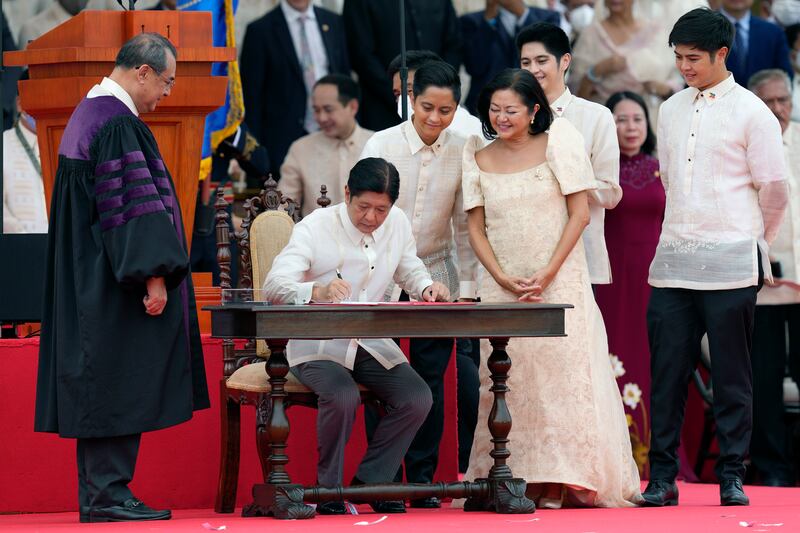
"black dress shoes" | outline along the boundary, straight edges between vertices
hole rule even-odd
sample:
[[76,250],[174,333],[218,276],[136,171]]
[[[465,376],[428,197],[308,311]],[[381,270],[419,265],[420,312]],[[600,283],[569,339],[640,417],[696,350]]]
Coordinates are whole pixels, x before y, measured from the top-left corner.
[[431,496],[431,497],[419,499],[414,499],[410,500],[410,507],[415,508],[420,508],[429,509],[440,508],[441,504],[440,500],[435,496]]
[[743,491],[742,481],[737,478],[724,480],[720,484],[720,504],[723,506],[749,506],[749,499]]
[[88,522],[108,522],[131,521],[166,520],[171,518],[171,512],[168,510],[155,510],[147,506],[142,502],[134,497],[121,504],[114,506],[89,510]]
[[378,501],[369,503],[374,512],[382,514],[392,514],[405,513],[406,510],[404,501],[400,500],[398,501]]
[[655,479],[649,482],[645,491],[642,495],[644,502],[644,506],[654,507],[673,506],[678,505],[678,489],[674,481],[660,480]]
[[333,501],[331,502],[327,502],[319,503],[316,508],[317,514],[326,515],[342,515],[347,514],[347,510],[344,502],[340,501]]
[[79,509],[79,522],[82,523],[88,523],[89,519],[90,507],[86,506],[80,506]]
[[[372,508],[374,512],[384,514],[393,514],[404,513],[406,512],[405,503],[402,499],[397,501],[383,501],[369,502],[370,507]],[[350,486],[358,486],[363,485],[366,483],[356,476],[354,476],[351,482]]]

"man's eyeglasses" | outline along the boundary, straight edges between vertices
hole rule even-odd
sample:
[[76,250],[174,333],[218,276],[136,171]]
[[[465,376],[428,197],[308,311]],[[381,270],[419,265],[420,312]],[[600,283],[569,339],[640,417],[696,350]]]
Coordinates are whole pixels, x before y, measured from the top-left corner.
[[[164,83],[165,87],[171,90],[174,88],[175,83],[175,79],[173,77],[172,79],[164,77],[164,76],[156,71],[152,66],[148,65],[150,68],[163,83]],[[145,65],[141,65],[138,67],[136,67],[137,70]]]
[[171,90],[174,88],[175,82],[175,78],[166,78],[160,74],[157,73],[158,78],[163,82],[164,82],[165,86]]

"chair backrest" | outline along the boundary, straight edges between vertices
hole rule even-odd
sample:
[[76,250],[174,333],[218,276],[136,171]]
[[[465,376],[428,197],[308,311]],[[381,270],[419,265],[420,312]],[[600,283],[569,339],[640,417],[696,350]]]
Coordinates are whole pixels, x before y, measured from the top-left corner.
[[[240,230],[234,233],[239,252],[239,279],[236,286],[241,289],[261,289],[275,258],[289,241],[294,225],[300,218],[300,205],[290,198],[284,197],[277,187],[277,183],[269,176],[261,193],[244,202],[245,215]],[[217,212],[217,257],[221,272],[221,289],[231,288],[230,271],[230,217],[227,211],[228,204],[222,196],[222,191],[218,191],[218,199],[215,205]],[[331,202],[327,195],[327,187],[323,184],[317,204],[321,207],[327,207]],[[260,357],[267,357],[269,352],[265,342],[257,341],[255,353]],[[254,299],[261,300],[261,291],[254,291]],[[226,364],[226,377],[235,367]]]
[[[254,289],[261,289],[276,257],[288,243],[294,226],[294,220],[283,210],[270,210],[258,214],[250,228],[250,252],[252,275],[252,281]],[[267,357],[270,352],[264,340],[256,340],[256,355],[260,357]],[[253,300],[263,301],[263,292],[259,290],[253,290]]]
[[[292,218],[285,211],[265,211],[258,215],[250,228],[250,247],[252,271],[252,280],[254,288],[261,288],[263,284],[275,258],[289,242],[294,225]],[[254,294],[261,295],[260,290]]]
[[[239,273],[238,288],[243,289],[260,288],[266,275],[271,267],[272,260],[288,241],[294,223],[300,221],[300,206],[293,200],[284,196],[277,188],[277,184],[271,177],[266,181],[264,189],[258,195],[246,200],[243,206],[245,214],[240,231],[235,232],[234,236],[238,245],[239,255]],[[277,249],[267,264],[262,257],[259,262],[261,278],[255,278],[253,270],[253,249],[251,245],[253,241],[253,227],[262,214],[269,214],[266,218],[257,224],[260,243],[255,246],[262,250],[270,250],[278,245],[269,245],[270,238],[267,233],[273,224],[279,227],[289,226],[289,230],[285,241]]]

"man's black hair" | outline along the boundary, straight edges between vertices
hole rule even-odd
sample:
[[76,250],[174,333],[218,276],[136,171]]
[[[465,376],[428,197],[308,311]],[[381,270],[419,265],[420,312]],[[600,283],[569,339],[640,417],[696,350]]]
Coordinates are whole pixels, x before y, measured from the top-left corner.
[[[432,51],[426,50],[409,50],[406,54],[406,65],[409,71],[415,71],[424,64],[431,61],[442,61],[441,57]],[[401,55],[397,55],[390,63],[387,69],[387,73],[390,79],[397,73],[399,72],[401,65]]]
[[535,42],[541,42],[548,53],[554,55],[558,63],[564,55],[571,52],[571,48],[569,38],[562,28],[556,25],[544,22],[539,22],[524,27],[518,34],[516,38],[517,51],[521,54],[522,46],[528,43]]
[[365,192],[386,193],[393,205],[399,196],[400,179],[398,171],[393,164],[381,158],[370,157],[360,160],[353,167],[350,172],[347,184],[351,199]]
[[668,42],[669,46],[686,45],[710,53],[712,62],[717,51],[724,47],[730,50],[734,41],[735,30],[733,25],[722,13],[706,8],[696,8],[682,15],[675,24],[669,36]]
[[431,86],[442,88],[451,89],[454,100],[458,103],[461,97],[461,84],[459,76],[455,69],[449,64],[443,61],[429,61],[418,68],[415,72],[413,86],[413,93],[416,98]]
[[315,88],[320,85],[333,85],[337,87],[339,101],[344,107],[353,100],[360,101],[361,95],[360,89],[357,83],[348,75],[336,74],[329,74],[317,80],[314,86]]

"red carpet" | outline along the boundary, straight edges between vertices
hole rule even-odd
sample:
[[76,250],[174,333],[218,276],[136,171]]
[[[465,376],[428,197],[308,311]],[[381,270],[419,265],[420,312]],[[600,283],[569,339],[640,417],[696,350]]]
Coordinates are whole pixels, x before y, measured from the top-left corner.
[[207,533],[223,525],[226,533],[301,532],[359,531],[358,521],[372,523],[367,530],[388,533],[438,531],[450,531],[491,533],[497,531],[588,533],[624,533],[659,532],[672,533],[761,532],[794,533],[800,531],[800,489],[782,489],[759,487],[746,487],[751,500],[751,507],[719,507],[718,502],[718,489],[716,485],[681,484],[681,506],[661,509],[638,508],[628,509],[583,509],[541,510],[531,515],[499,515],[488,513],[465,513],[460,510],[415,510],[403,515],[390,515],[379,523],[374,523],[385,515],[372,514],[367,506],[359,506],[360,516],[319,517],[305,521],[280,521],[264,518],[242,518],[238,515],[219,515],[210,510],[192,510],[176,511],[171,521],[136,524],[125,523],[109,524],[78,524],[77,513],[14,515],[0,516],[0,532],[52,532],[83,531]]
[[[37,512],[59,512],[73,509],[77,501],[77,479],[75,459],[75,441],[32,431],[39,338],[27,339],[0,339],[0,423],[3,432],[0,441],[0,513]],[[221,341],[202,336],[212,407],[196,413],[190,422],[169,429],[144,434],[132,488],[137,495],[155,507],[177,509],[213,509],[217,480],[219,453],[219,423],[218,380],[222,373]],[[289,441],[289,473],[296,482],[312,484],[316,477],[316,410],[294,406],[289,412],[292,429]],[[446,378],[445,422],[446,430],[442,442],[437,480],[455,479],[457,474],[457,432],[455,386],[455,365],[451,362]],[[242,411],[242,456],[237,504],[243,505],[251,501],[250,492],[252,485],[262,480],[255,450],[254,408],[245,406]],[[361,410],[346,455],[345,479],[351,478],[366,447]],[[0,532],[6,531],[0,522]]]

